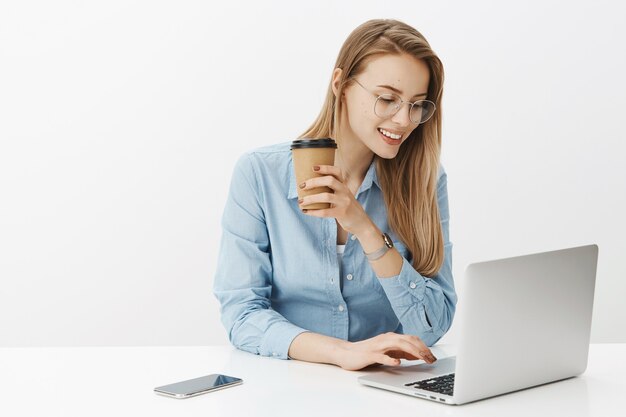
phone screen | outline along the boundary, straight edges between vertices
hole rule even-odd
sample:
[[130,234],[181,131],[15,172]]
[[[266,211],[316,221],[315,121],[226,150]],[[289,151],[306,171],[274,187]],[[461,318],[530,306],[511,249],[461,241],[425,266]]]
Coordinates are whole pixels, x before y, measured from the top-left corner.
[[178,397],[183,397],[195,395],[225,387],[231,385],[236,385],[242,382],[241,379],[229,376],[218,374],[213,374],[155,388],[154,390],[160,393],[166,394]]

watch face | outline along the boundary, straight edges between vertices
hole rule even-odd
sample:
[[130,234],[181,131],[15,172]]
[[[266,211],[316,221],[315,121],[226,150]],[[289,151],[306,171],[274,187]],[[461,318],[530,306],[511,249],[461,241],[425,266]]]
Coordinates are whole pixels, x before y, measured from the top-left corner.
[[392,248],[394,247],[393,243],[391,239],[388,234],[384,233],[383,234],[383,238],[387,247]]

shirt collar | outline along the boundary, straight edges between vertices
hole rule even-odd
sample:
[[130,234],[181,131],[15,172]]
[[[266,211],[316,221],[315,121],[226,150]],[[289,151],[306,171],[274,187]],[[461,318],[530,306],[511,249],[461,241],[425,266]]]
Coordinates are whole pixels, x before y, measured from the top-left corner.
[[[376,158],[373,158],[371,163],[367,171],[363,181],[356,195],[357,196],[362,192],[364,192],[371,188],[373,183],[377,185],[379,189],[380,186],[377,175],[376,166]],[[288,199],[297,198],[297,187],[293,165],[293,161],[290,155],[289,166],[289,182]]]

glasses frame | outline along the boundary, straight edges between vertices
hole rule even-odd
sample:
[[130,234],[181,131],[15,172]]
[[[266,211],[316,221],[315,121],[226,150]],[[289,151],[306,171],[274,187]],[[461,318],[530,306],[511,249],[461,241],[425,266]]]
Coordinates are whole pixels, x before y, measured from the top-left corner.
[[[435,103],[429,100],[418,100],[414,102],[404,101],[401,97],[394,93],[377,94],[365,87],[355,78],[349,78],[353,80],[366,91],[377,98],[374,104],[374,112],[378,117],[385,118],[391,118],[397,114],[404,104],[410,104],[409,114],[409,118],[411,122],[417,125],[422,124],[426,122],[431,119],[437,109]],[[376,111],[376,107],[379,99],[380,99],[384,96],[391,96],[396,97],[400,100],[400,104],[392,114],[385,116],[379,115]],[[414,105],[427,102],[433,106],[433,110],[430,116],[425,120],[420,122],[416,122],[412,119],[411,115],[411,111]]]

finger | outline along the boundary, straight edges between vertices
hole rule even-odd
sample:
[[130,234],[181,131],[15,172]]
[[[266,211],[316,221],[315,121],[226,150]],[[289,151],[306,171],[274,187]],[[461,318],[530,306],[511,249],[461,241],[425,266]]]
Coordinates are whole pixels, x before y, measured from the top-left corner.
[[398,337],[414,346],[421,352],[426,352],[432,355],[432,353],[430,349],[419,337],[412,335],[398,335]]
[[393,358],[401,359],[414,360],[418,360],[421,358],[417,357],[416,357],[409,353],[399,350],[395,350],[391,351],[385,352],[385,354]]
[[391,350],[393,351],[385,352],[385,355],[390,356],[393,358],[400,359],[407,359],[411,361],[416,361],[414,360],[422,359],[405,352],[404,352],[400,350]]
[[411,343],[411,341],[407,341],[411,346],[413,350],[411,352],[413,355],[416,350],[418,353],[418,357],[422,359],[428,363],[434,363],[437,359],[429,348],[424,344],[420,340],[420,343]]
[[334,177],[330,175],[319,177],[315,177],[307,180],[300,184],[300,189],[307,190],[324,186],[328,187],[334,190],[341,190],[345,185]]
[[377,359],[376,362],[384,365],[395,366],[399,365],[401,363],[400,359],[393,358],[388,356],[385,354],[380,354]]
[[306,206],[315,203],[335,203],[336,195],[333,193],[322,192],[324,193],[320,193],[308,196],[303,197],[299,202],[300,206]]
[[409,337],[404,335],[394,335],[388,338],[385,342],[385,352],[391,350],[395,350],[399,349],[406,353],[423,360],[428,363],[432,363],[437,360],[432,354],[428,348],[424,349],[420,349],[420,346],[412,343],[411,342]]
[[310,215],[310,216],[323,218],[326,217],[336,217],[334,213],[333,209],[302,209],[303,214]]
[[312,169],[319,174],[327,175],[331,175],[338,179],[339,181],[344,182],[345,180],[342,170],[338,167],[333,165],[315,165]]
[[402,348],[403,351],[419,359],[421,359],[428,363],[432,363],[436,360],[432,354],[429,350],[420,350],[418,346],[415,345],[406,339],[402,339],[398,342],[398,346]]
[[437,360],[437,359],[434,355],[431,350],[419,337],[412,335],[407,335],[407,336],[411,341],[414,345],[416,345],[421,352],[427,352],[432,358],[433,362]]

